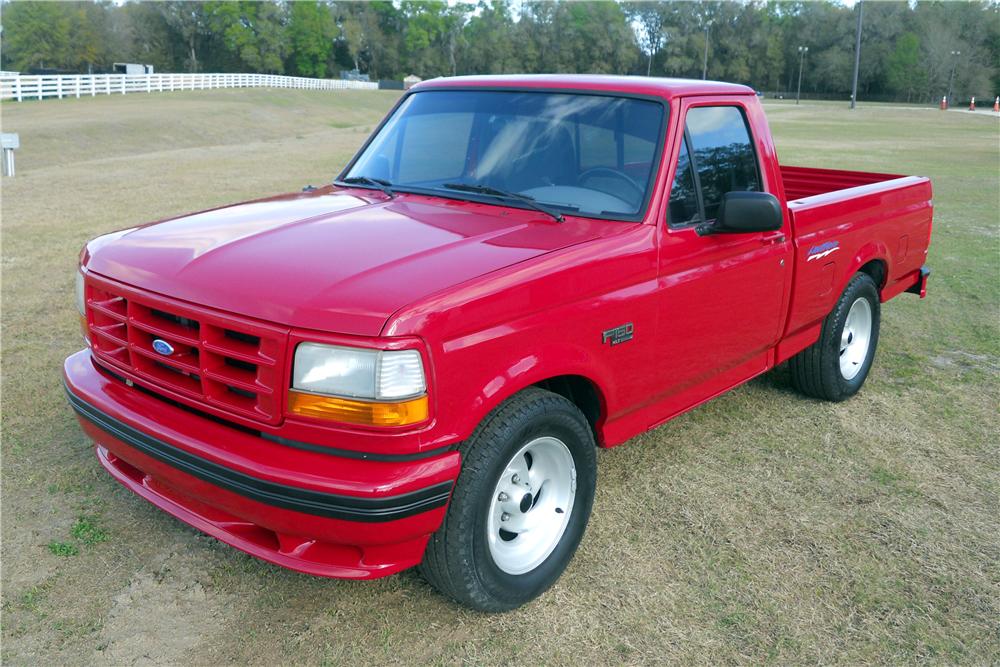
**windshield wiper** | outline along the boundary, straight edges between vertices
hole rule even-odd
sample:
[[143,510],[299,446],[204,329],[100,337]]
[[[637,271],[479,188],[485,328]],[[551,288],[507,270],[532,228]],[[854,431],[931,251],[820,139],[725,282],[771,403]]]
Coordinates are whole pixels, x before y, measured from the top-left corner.
[[364,184],[372,186],[382,191],[385,195],[391,199],[395,198],[395,193],[391,190],[392,185],[390,182],[383,179],[374,178],[365,176],[353,176],[341,179],[341,182],[351,184]]
[[501,190],[490,186],[458,183],[445,183],[442,187],[453,190],[468,192],[490,196],[498,198],[518,201],[535,210],[551,217],[556,221],[562,223],[564,219],[563,215],[537,202],[532,196]]

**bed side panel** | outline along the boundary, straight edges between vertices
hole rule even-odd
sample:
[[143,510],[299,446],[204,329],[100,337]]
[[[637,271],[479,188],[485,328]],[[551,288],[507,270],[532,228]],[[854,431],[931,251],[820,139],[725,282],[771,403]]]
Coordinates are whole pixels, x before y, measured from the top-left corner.
[[921,177],[903,177],[893,180],[819,195],[788,202],[795,235],[795,274],[789,318],[785,333],[786,338],[818,325],[830,311],[849,280],[858,269],[872,260],[882,260],[888,269],[881,288],[891,288],[918,271],[925,262],[930,235],[932,214],[931,187],[929,179]]

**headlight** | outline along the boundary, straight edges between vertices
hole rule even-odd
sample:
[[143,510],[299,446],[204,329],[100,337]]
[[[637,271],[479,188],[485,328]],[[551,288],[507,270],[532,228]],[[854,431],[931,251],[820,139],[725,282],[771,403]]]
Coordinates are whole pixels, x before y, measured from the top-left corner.
[[381,426],[405,425],[424,421],[428,415],[425,375],[421,355],[417,350],[385,351],[310,343],[300,343],[295,352],[289,408],[293,413],[345,422]]

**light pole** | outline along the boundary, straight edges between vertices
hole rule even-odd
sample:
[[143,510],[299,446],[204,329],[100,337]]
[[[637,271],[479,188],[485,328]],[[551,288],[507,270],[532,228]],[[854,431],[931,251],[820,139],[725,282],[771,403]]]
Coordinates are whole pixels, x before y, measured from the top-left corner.
[[707,70],[708,48],[709,28],[712,22],[706,22],[704,29],[705,33],[704,40],[705,44],[704,45],[703,68],[703,80],[707,80]]
[[950,73],[948,87],[947,102],[950,106],[952,102],[952,87],[953,79],[955,71],[957,64],[958,56],[960,56],[961,52],[956,50],[949,52],[953,59],[953,65]]
[[859,72],[862,31],[863,9],[864,6],[862,0],[859,0],[857,4],[857,21],[856,34],[855,53],[851,96],[850,109],[855,109],[856,105]]
[[797,92],[796,103],[798,106],[799,102],[801,93],[801,88],[803,65],[804,58],[809,49],[807,46],[799,46],[798,51],[800,55],[800,63],[798,79],[798,87]]

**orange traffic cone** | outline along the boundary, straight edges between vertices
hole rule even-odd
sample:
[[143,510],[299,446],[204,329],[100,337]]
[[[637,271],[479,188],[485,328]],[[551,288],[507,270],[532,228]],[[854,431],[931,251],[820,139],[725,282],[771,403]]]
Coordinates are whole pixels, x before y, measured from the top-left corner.
[[969,111],[974,111],[976,110],[975,105],[975,98],[973,95],[970,102]]
[[940,105],[940,110],[947,110],[947,97],[943,95]]
[[993,112],[996,113],[1000,113],[1000,96],[997,96],[994,103],[993,108]]

